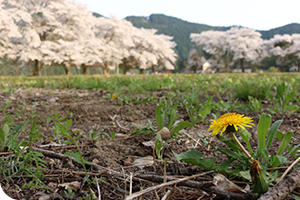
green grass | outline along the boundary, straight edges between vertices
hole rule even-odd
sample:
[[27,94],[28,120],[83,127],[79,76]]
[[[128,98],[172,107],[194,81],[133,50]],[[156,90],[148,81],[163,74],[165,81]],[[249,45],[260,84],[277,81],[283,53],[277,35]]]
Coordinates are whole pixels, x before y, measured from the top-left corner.
[[[158,97],[163,97],[179,103],[186,102],[195,106],[202,104],[210,97],[215,97],[212,102],[214,110],[220,111],[224,111],[224,106],[226,106],[226,111],[234,110],[251,110],[251,106],[247,105],[252,103],[249,99],[250,96],[258,100],[262,100],[272,102],[276,99],[276,88],[279,84],[284,83],[289,86],[289,91],[296,91],[291,103],[299,104],[300,95],[296,92],[300,90],[300,78],[298,73],[269,73],[267,74],[183,74],[161,75],[136,75],[132,76],[114,75],[107,77],[102,75],[76,76],[52,76],[30,77],[0,77],[0,88],[8,93],[13,93],[18,87],[32,87],[58,89],[67,89],[104,90],[110,93],[117,93],[120,98],[127,101],[124,103],[138,103],[146,98],[150,99],[154,95],[158,95]],[[238,105],[235,101],[239,101]]]

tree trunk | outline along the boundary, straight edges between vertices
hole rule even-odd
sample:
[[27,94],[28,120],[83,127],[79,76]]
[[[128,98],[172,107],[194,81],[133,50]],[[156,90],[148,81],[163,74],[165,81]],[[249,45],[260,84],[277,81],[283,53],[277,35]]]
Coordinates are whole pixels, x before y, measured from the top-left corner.
[[240,66],[243,73],[245,72],[244,65],[244,59],[240,59]]
[[40,76],[41,74],[41,72],[43,65],[41,65],[41,63],[37,60],[33,61],[35,62],[34,68],[34,72],[33,75],[36,76]]
[[[197,66],[193,66],[192,69],[194,74],[195,74],[197,70]],[[203,68],[202,71],[203,73]]]
[[70,62],[68,61],[64,63],[64,67],[66,75],[71,75],[70,64]]
[[152,69],[152,73],[155,74],[156,70],[155,72],[155,67],[153,66],[150,68]]
[[284,71],[283,68],[284,70],[284,65],[280,65],[280,70],[278,71],[283,72]]
[[17,60],[14,60],[13,63],[15,70],[15,76],[18,76],[19,74],[17,63]]
[[119,74],[119,65],[117,65],[116,70],[116,74]]
[[109,76],[109,71],[111,71],[107,68],[104,69],[104,74],[105,76]]
[[83,70],[83,75],[87,75],[88,73],[88,66],[87,66],[83,64],[81,66]]
[[140,70],[140,74],[145,74],[145,69],[138,69]]

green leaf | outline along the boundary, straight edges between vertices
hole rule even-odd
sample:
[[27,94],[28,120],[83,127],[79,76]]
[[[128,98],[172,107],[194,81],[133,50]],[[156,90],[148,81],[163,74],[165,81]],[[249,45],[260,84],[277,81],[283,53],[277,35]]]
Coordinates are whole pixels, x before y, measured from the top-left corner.
[[271,122],[271,116],[268,114],[263,113],[260,118],[257,131],[258,135],[258,150],[263,149],[265,149],[265,141],[266,135],[270,126]]
[[287,159],[287,158],[282,156],[276,155],[273,160],[273,164],[272,162],[271,167],[276,167],[280,166],[280,165],[285,163]]
[[230,165],[231,165],[234,160],[235,159],[230,159],[224,162],[220,165],[216,165],[214,166],[214,170],[216,170],[217,172],[224,173],[228,173],[228,174],[233,170],[229,170]]
[[9,134],[10,129],[8,124],[6,122],[3,127],[4,135],[5,133],[5,139]]
[[115,132],[112,132],[111,134],[111,138],[114,139],[115,137]]
[[160,133],[158,133],[156,134],[156,138],[155,145],[156,151],[160,151],[161,147],[162,149],[162,144],[161,140],[162,140]]
[[15,136],[19,131],[22,127],[24,125],[21,123],[16,126],[15,127],[12,131],[12,136]]
[[266,146],[268,149],[271,145],[275,135],[277,131],[283,120],[279,120],[275,122],[271,127],[268,134],[266,144]]
[[265,159],[268,164],[269,162],[269,157],[268,150],[267,149],[263,149],[259,151],[257,151],[257,154],[261,154],[264,159]]
[[286,148],[290,142],[291,141],[291,137],[292,137],[294,133],[293,131],[289,131],[284,137],[280,146],[276,154],[277,155],[281,155]]
[[93,163],[86,161],[84,158],[83,161],[84,163],[81,162],[81,158],[79,153],[77,152],[78,153],[69,152],[65,152],[64,154],[72,157],[75,158],[76,161],[82,164],[90,164],[90,165]]
[[155,130],[153,128],[153,126],[152,122],[148,119],[147,118],[149,127],[149,129]]
[[296,145],[298,146],[293,147],[285,157],[288,158],[290,154],[294,155],[294,154],[298,149],[299,151],[299,148],[300,144]]
[[34,156],[44,157],[44,155],[42,153],[34,151]]
[[176,104],[172,106],[170,114],[169,122],[167,127],[169,130],[174,123],[176,119],[177,111],[177,104],[178,106],[177,102]]
[[193,128],[193,124],[189,122],[185,121],[182,121],[178,123],[177,126],[172,129],[170,133],[172,135],[185,128],[186,127]]
[[300,200],[299,196],[298,196],[294,194],[292,194],[293,198],[296,200]]
[[286,134],[281,133],[283,132],[277,131],[276,133],[276,137],[281,141],[282,141],[285,135]]
[[285,84],[286,83],[281,83],[281,84],[277,86],[277,93],[280,97],[281,98],[282,98],[285,92],[285,87],[286,89]]
[[201,115],[201,119],[202,121],[206,118],[208,114],[210,114],[212,107],[212,105],[206,105],[206,106],[201,108],[200,110],[199,108],[199,114]]
[[199,166],[200,167],[207,169],[212,169],[217,159],[217,157],[210,159],[201,159],[204,155],[197,151],[189,151],[181,154],[177,154],[173,152],[175,156],[176,159],[180,161],[184,161],[184,162]]
[[163,115],[162,108],[163,106],[164,108],[164,105],[160,105],[156,108],[156,112],[155,116],[156,114],[156,119],[159,131],[160,130],[163,128],[163,120],[162,113]]
[[295,93],[295,91],[290,92],[285,98],[284,101],[284,109],[288,103],[293,97]]
[[229,146],[233,151],[237,152],[241,152],[241,150],[237,143],[235,141],[228,138],[224,136],[217,135],[216,137],[222,142]]
[[253,152],[253,150],[250,144],[249,139],[251,138],[251,134],[247,131],[245,130],[241,130],[243,131],[239,131],[238,133],[242,138],[246,144],[248,149],[251,155]]
[[218,150],[222,152],[222,153],[227,155],[228,156],[237,160],[242,163],[246,163],[245,161],[249,159],[245,157],[244,157],[241,155],[228,149],[218,148]]
[[241,171],[239,172],[240,176],[248,180],[252,180],[251,179],[250,171],[248,170],[246,171]]
[[5,143],[4,142],[6,141],[6,137],[4,131],[3,132],[2,128],[0,128],[0,138],[1,142]]
[[81,137],[85,137],[85,135],[83,134],[81,134],[77,136],[73,139],[76,140]]

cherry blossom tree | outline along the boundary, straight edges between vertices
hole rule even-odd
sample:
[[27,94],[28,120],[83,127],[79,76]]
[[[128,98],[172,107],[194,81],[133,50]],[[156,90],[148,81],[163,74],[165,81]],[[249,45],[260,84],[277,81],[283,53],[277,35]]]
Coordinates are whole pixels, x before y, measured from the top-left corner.
[[21,35],[16,24],[14,23],[13,18],[10,17],[8,12],[1,7],[0,8],[0,56],[1,58],[5,56],[7,51],[12,48],[11,38],[16,37],[21,37]]
[[257,63],[261,61],[263,57],[262,56],[261,46],[263,42],[263,40],[260,33],[252,29],[244,28],[232,27],[230,30],[226,31],[227,37],[227,42],[229,47],[229,51],[233,54],[233,62],[239,61],[242,72],[244,72],[244,61],[252,63]]
[[[19,27],[23,27],[26,22],[24,21],[31,22],[31,18],[29,14],[23,10],[11,8],[12,9],[4,9],[5,7],[6,1],[0,1],[0,58],[7,57],[5,58],[12,59],[15,67],[16,73],[17,75],[18,73],[17,63],[18,59],[14,50],[14,42],[19,41],[22,36],[22,35],[19,30]],[[12,18],[12,13],[16,17]]]
[[285,35],[274,35],[274,37],[268,40],[265,40],[261,48],[265,57],[269,57],[273,56],[277,57],[277,59],[276,63],[281,66],[281,71],[283,70],[283,66],[287,64],[289,61],[289,57],[291,53],[295,53],[295,51],[291,51],[291,49],[290,48],[293,42],[292,36],[287,34],[283,34]]
[[300,42],[300,34],[292,34],[291,36],[292,42],[289,48],[288,49],[288,53],[291,57],[291,58],[296,64],[298,68],[298,71],[300,71]]
[[139,66],[138,67],[142,73],[146,69],[150,69],[154,72],[158,70],[174,70],[174,64],[176,60],[176,54],[174,50],[176,43],[172,41],[173,37],[162,34],[156,34],[157,30],[153,29],[145,29],[143,28],[139,29],[135,28],[133,39],[135,44],[134,48],[130,50],[131,54],[130,55],[135,57]]
[[[22,19],[26,25],[20,28],[22,35],[22,39],[15,44],[15,54],[17,54],[20,59],[30,64],[34,64],[34,75],[40,75],[41,70],[44,65],[50,65],[56,63],[63,64],[65,67],[66,73],[69,74],[69,64],[72,60],[66,60],[61,54],[66,55],[59,50],[72,49],[70,48],[62,48],[61,44],[67,44],[60,41],[72,42],[81,40],[84,38],[93,38],[93,32],[90,27],[90,19],[93,19],[92,13],[90,12],[84,7],[79,4],[73,3],[66,0],[10,0],[5,2],[5,8],[8,10],[14,9],[26,11],[30,15],[30,19],[23,20],[22,16],[19,16],[12,13],[12,17],[15,19],[19,17]],[[77,48],[72,48],[74,53],[76,53]]]
[[186,63],[187,68],[191,69],[195,74],[198,68],[199,69],[206,61],[206,60],[201,52],[199,51],[195,48],[194,48],[189,52],[189,56],[188,59]]
[[[232,55],[232,64],[239,60],[242,71],[244,73],[244,61],[249,62],[258,62],[262,59],[262,55],[260,47],[263,41],[260,33],[256,31],[251,29],[245,28],[232,27],[229,31],[204,31],[199,34],[192,33],[190,36],[192,42],[194,42],[196,46],[195,48],[201,50],[210,55],[207,59],[213,67],[217,68],[217,69],[224,65],[221,64],[224,63],[226,58],[228,63],[228,54]],[[195,53],[191,54],[191,55],[195,56]]]
[[108,19],[103,17],[97,18],[93,29],[96,38],[103,40],[103,45],[98,47],[101,54],[102,63],[100,65],[104,70],[105,74],[109,74],[109,70],[115,70],[118,65],[122,63],[122,59],[129,56],[128,49],[134,46],[132,38],[133,25],[128,21],[124,19],[119,19],[113,16]]
[[[224,57],[226,53],[228,53],[229,46],[228,45],[227,36],[227,32],[221,31],[216,31],[210,30],[208,31],[204,31],[199,34],[191,33],[190,37],[192,42],[196,43],[196,49],[200,49],[205,52],[205,53],[210,55],[208,58],[210,63],[213,68],[219,68],[221,63],[224,62]],[[196,53],[194,53],[190,55],[195,58]]]

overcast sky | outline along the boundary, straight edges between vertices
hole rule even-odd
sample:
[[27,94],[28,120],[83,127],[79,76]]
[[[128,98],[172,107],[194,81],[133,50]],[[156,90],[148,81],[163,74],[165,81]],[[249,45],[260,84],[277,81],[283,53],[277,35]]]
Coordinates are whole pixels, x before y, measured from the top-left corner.
[[235,0],[154,0],[84,0],[73,0],[76,2],[80,2],[86,5],[89,10],[96,12],[107,17],[114,15],[120,18],[124,18],[127,16],[148,16],[152,14],[163,14],[181,19],[186,21],[216,26],[224,26],[239,25],[258,30],[267,30],[295,22],[300,24],[300,0]]

